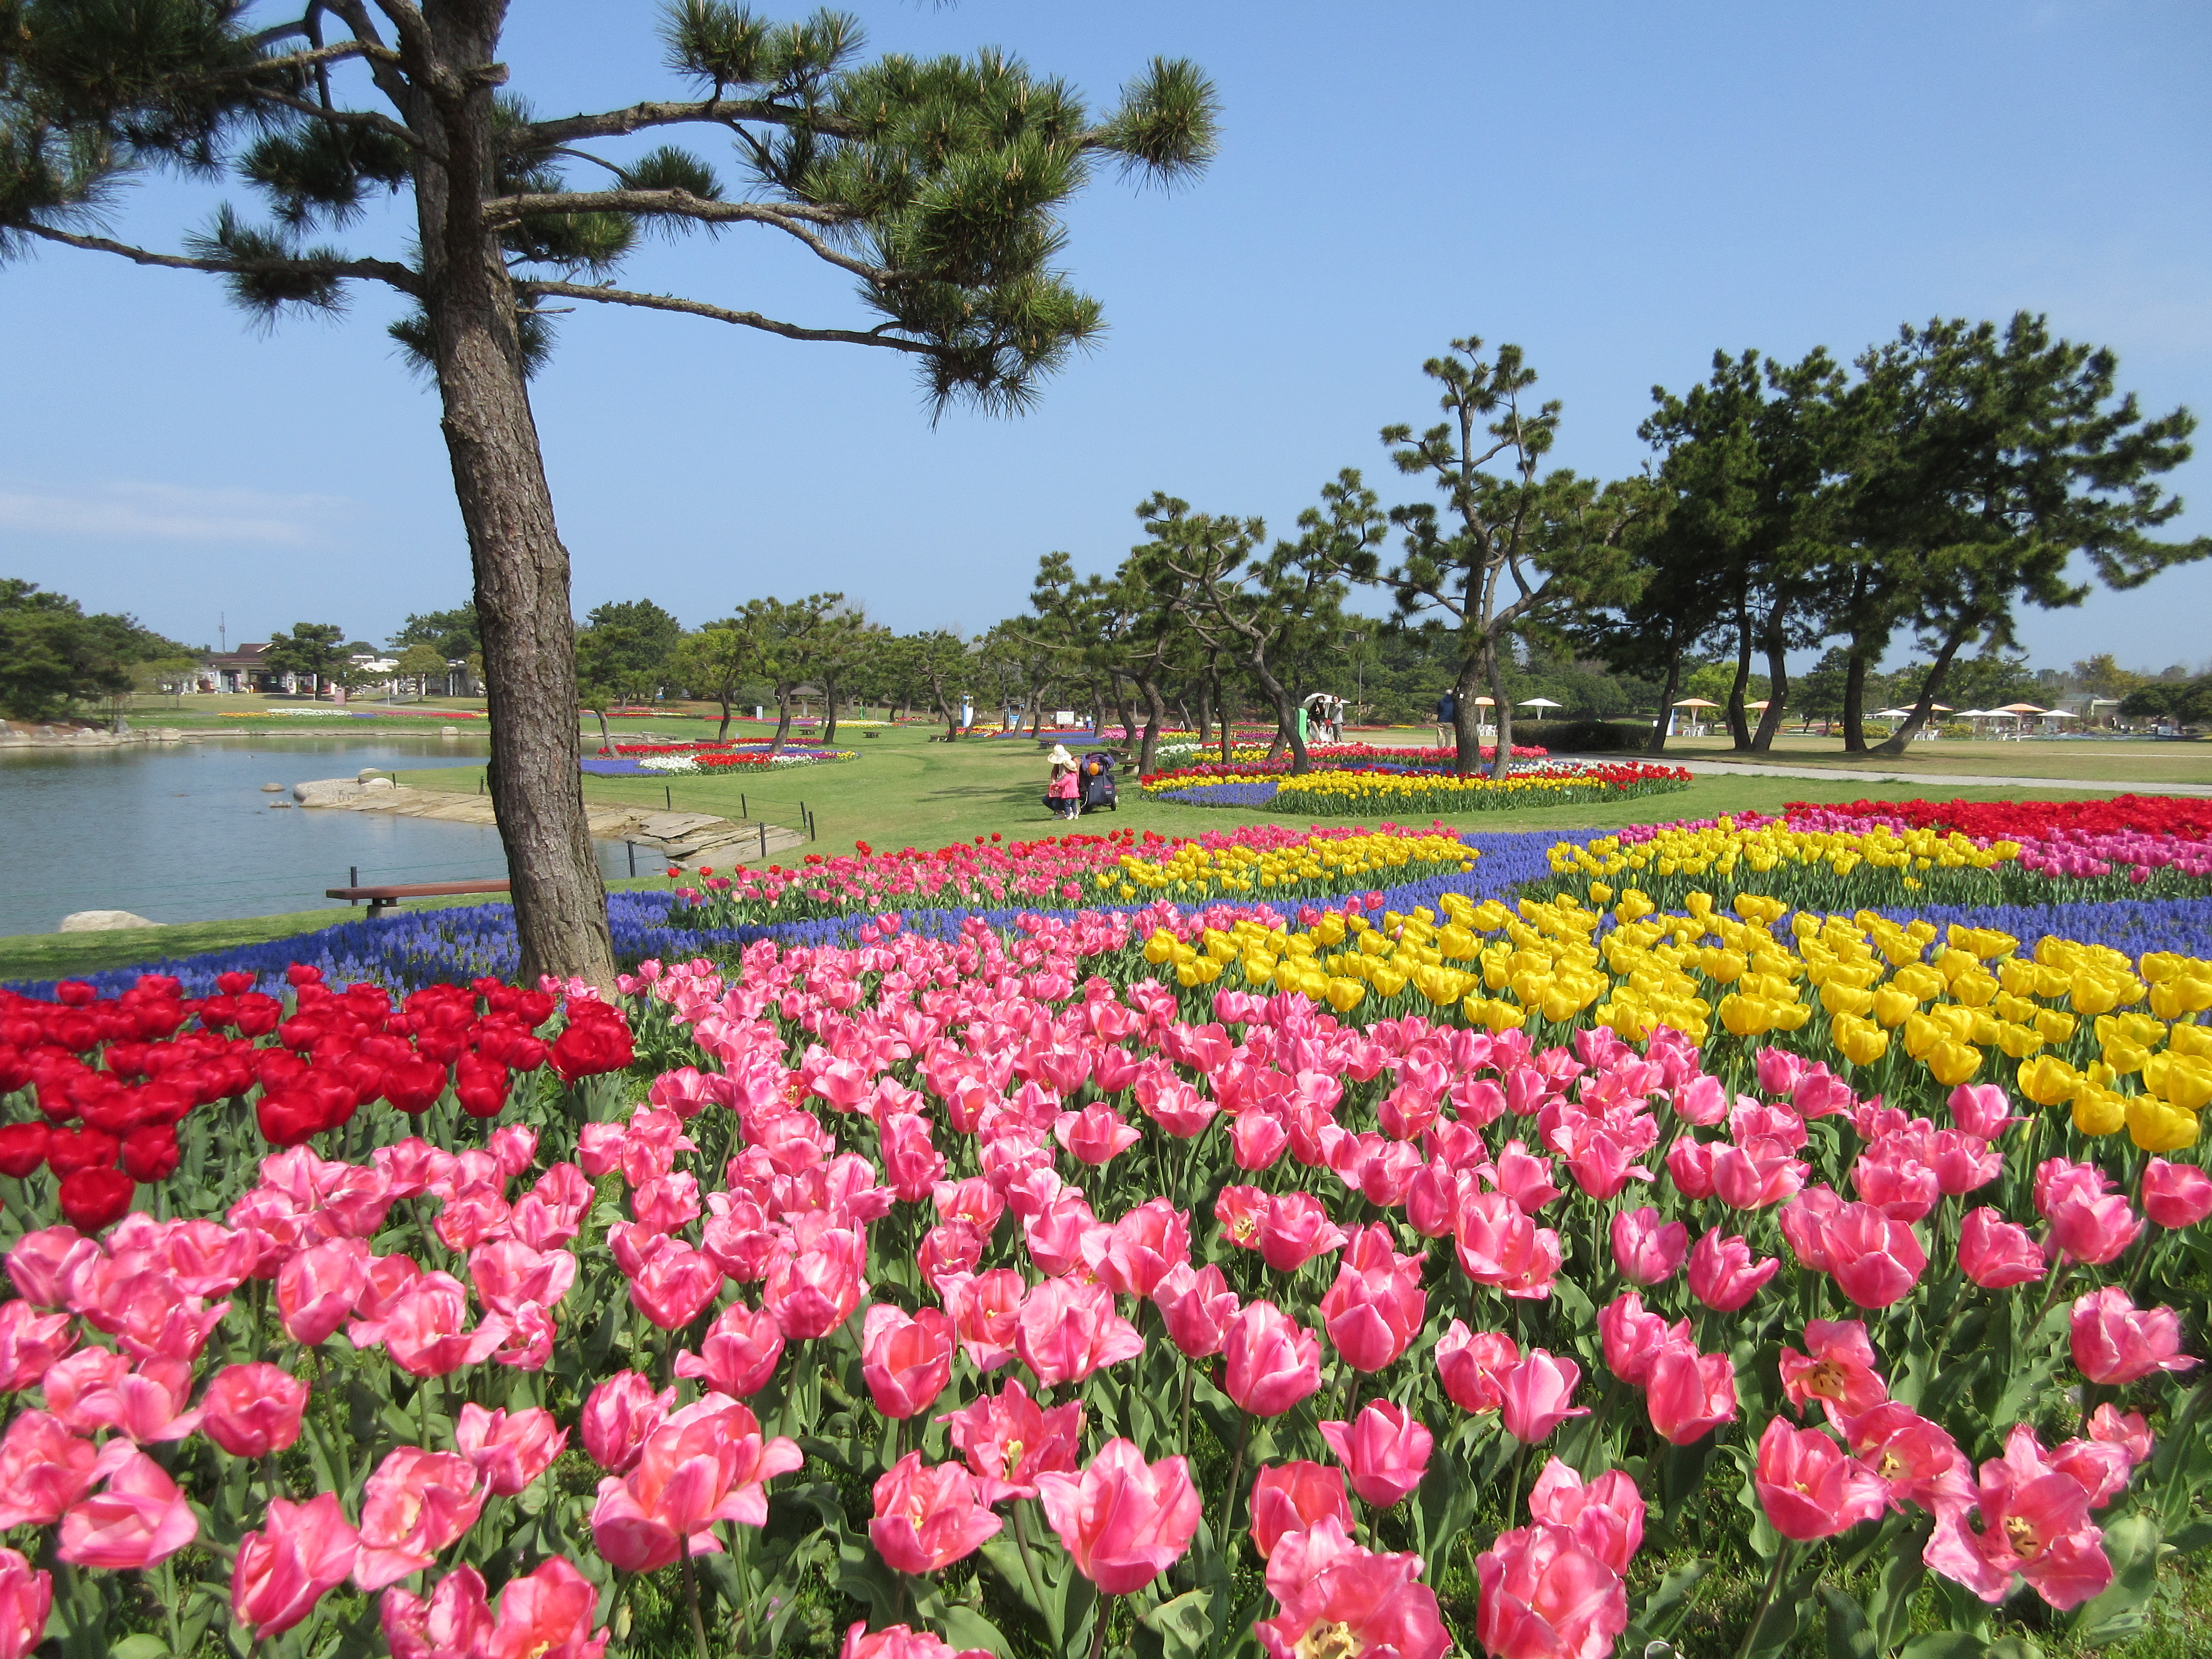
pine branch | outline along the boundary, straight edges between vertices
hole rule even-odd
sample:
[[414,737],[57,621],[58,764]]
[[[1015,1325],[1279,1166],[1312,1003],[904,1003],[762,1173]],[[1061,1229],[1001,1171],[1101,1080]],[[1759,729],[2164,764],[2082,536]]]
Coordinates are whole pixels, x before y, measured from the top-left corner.
[[509,150],[526,151],[592,138],[619,137],[652,127],[687,124],[713,125],[742,131],[743,122],[763,122],[788,126],[803,126],[827,137],[853,138],[863,136],[858,124],[818,109],[802,109],[763,100],[731,100],[711,99],[696,102],[641,102],[624,109],[533,123],[518,126],[504,136]]
[[929,355],[936,349],[931,344],[872,331],[808,328],[773,319],[757,313],[733,310],[686,298],[546,280],[533,280],[518,284],[518,291],[527,297],[562,297],[677,313],[756,329],[791,339],[851,343],[884,347],[917,355]]
[[820,258],[856,276],[874,288],[883,287],[888,275],[882,269],[836,250],[799,222],[848,223],[853,216],[841,210],[797,204],[787,206],[707,199],[680,189],[550,192],[491,198],[483,204],[485,222],[496,226],[550,214],[614,213],[686,219],[705,223],[749,222],[769,225],[799,240]]
[[283,275],[380,280],[399,290],[419,297],[420,287],[416,273],[407,266],[378,259],[225,259],[161,253],[100,237],[78,234],[33,222],[15,227],[23,233],[83,250],[109,252],[143,265],[233,276]]
[[270,89],[255,88],[252,95],[259,100],[336,125],[360,127],[389,136],[416,149],[427,148],[422,138],[405,125],[379,112],[340,110]]

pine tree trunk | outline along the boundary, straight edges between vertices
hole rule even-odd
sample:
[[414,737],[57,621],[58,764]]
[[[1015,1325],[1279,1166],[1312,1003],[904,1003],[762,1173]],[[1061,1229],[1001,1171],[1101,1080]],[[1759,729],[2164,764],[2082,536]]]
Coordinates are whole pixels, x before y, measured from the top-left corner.
[[1663,753],[1671,724],[1671,713],[1675,692],[1679,686],[1682,648],[1678,641],[1670,650],[1668,656],[1657,714],[1645,752],[1655,756]]
[[1866,657],[1855,647],[1847,660],[1843,705],[1844,734],[1844,751],[1848,754],[1863,754],[1867,749],[1862,729],[1867,667]]
[[1153,769],[1161,727],[1164,721],[1165,703],[1158,684],[1149,679],[1139,679],[1137,683],[1146,712],[1146,720],[1142,733],[1137,767],[1137,776],[1148,775]]
[[824,674],[823,682],[825,701],[825,715],[823,741],[825,746],[835,743],[837,718],[837,702],[836,679]]
[[793,718],[790,696],[781,688],[777,688],[778,723],[768,753],[770,759],[781,754],[784,748]]
[[[471,556],[491,736],[489,790],[510,874],[523,984],[534,986],[541,975],[573,975],[611,989],[616,969],[604,887],[588,831],[578,760],[577,704],[568,557],[559,536],[526,384],[511,284],[496,234],[483,223],[478,204],[497,192],[493,167],[494,88],[489,78],[454,76],[459,90],[429,118],[445,129],[445,155],[418,164],[416,177],[424,301],[443,412],[442,428]],[[481,4],[437,8],[431,30],[446,64],[475,66],[496,62],[500,8]]]
[[1213,709],[1213,689],[1212,680],[1201,679],[1198,690],[1199,696],[1196,740],[1201,750],[1212,741],[1212,719]]
[[1740,752],[1750,749],[1750,735],[1746,708],[1753,647],[1753,633],[1746,598],[1739,597],[1737,614],[1737,665],[1725,712],[1731,735],[1732,748]]
[[1786,657],[1785,613],[1778,601],[1769,618],[1764,645],[1770,681],[1766,708],[1763,711],[1750,746],[1753,752],[1768,753],[1784,718],[1789,680]]
[[1872,752],[1881,756],[1893,757],[1904,755],[1911,738],[1929,720],[1950,664],[1967,637],[1967,631],[1955,631],[1949,635],[1931,664],[1913,709],[1899,730]]
[[1504,683],[1504,653],[1493,646],[1486,652],[1490,693],[1493,700],[1497,736],[1494,755],[1491,766],[1491,777],[1500,781],[1510,775],[1512,738],[1512,708]]

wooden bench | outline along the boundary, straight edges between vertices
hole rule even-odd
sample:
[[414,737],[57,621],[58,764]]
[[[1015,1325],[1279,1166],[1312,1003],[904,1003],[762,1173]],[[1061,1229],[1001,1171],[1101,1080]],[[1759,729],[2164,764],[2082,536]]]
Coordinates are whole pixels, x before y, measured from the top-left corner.
[[343,887],[326,890],[326,896],[354,902],[368,900],[370,920],[393,908],[403,899],[471,894],[507,893],[511,884],[505,878],[489,881],[437,883],[406,884]]

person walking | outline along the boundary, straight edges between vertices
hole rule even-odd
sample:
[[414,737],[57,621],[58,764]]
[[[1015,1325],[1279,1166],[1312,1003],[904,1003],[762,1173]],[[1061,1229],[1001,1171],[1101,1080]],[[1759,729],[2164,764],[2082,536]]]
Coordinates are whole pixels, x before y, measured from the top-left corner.
[[1456,739],[1455,732],[1456,701],[1455,693],[1448,690],[1440,698],[1436,708],[1437,728],[1437,749],[1455,748]]
[[1050,777],[1045,800],[1057,818],[1075,818],[1080,812],[1079,769],[1065,745],[1055,745],[1049,754]]

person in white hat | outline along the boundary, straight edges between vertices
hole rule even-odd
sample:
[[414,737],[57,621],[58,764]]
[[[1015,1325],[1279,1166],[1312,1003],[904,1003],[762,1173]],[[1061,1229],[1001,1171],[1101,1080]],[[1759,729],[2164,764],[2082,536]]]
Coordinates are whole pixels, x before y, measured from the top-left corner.
[[1050,779],[1045,800],[1058,818],[1073,818],[1079,815],[1078,767],[1065,746],[1056,744],[1049,754]]

